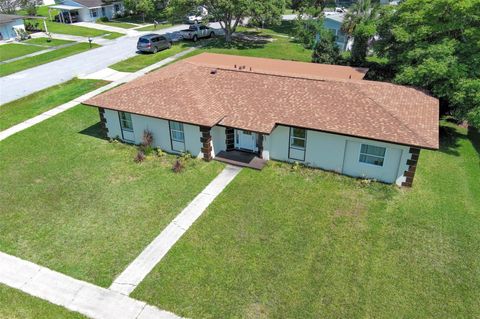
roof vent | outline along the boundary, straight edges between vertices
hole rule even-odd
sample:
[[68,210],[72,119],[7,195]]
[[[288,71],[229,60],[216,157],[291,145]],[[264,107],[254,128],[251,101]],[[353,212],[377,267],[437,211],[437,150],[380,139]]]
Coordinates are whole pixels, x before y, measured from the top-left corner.
[[210,74],[214,74],[212,75],[217,74],[217,69],[211,69]]
[[353,76],[349,75],[349,79],[353,78],[351,77]]
[[236,63],[234,66],[235,70],[237,67]]

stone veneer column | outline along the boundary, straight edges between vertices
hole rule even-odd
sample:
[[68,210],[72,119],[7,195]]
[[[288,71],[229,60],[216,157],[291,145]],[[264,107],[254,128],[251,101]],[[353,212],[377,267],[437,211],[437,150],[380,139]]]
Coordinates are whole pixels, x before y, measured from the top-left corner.
[[99,107],[98,110],[99,110],[100,122],[100,128],[102,136],[106,138],[108,133],[108,129],[106,125],[106,120],[104,115],[105,111],[104,109]]
[[416,169],[419,157],[420,151],[420,149],[411,147],[409,151],[412,154],[410,159],[406,161],[408,166],[409,164],[409,166],[408,170],[404,172],[404,176],[406,177],[406,181],[402,183],[402,186],[411,187],[412,187]]
[[226,151],[229,151],[234,150],[234,129],[232,128],[225,128],[226,142]]
[[200,131],[202,135],[200,139],[201,144],[202,142],[202,146],[201,150],[203,154],[203,159],[208,162],[212,160],[212,147],[211,142],[212,140],[210,132],[211,128],[204,126],[200,126]]

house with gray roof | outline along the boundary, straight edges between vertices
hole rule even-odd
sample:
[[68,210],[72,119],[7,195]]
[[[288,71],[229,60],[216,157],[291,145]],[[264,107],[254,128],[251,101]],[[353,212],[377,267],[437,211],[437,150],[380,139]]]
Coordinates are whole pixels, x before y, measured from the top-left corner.
[[105,17],[109,19],[113,18],[118,14],[124,12],[124,8],[123,1],[92,0],[59,0],[56,5],[49,7],[52,9],[56,9],[60,11],[59,20],[64,23],[85,22],[94,22],[98,19]]

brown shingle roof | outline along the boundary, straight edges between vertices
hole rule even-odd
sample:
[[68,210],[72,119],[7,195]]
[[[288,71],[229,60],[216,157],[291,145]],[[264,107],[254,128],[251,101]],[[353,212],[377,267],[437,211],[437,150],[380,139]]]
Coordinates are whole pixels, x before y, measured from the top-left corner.
[[[249,72],[249,67],[241,71],[225,66],[221,63],[214,65],[211,54],[204,54],[175,63],[129,83],[88,100],[85,104],[161,118],[207,126],[222,125],[269,134],[277,124],[296,126],[317,130],[427,148],[438,148],[438,100],[417,89],[387,83],[359,80],[341,79],[344,75],[336,79],[329,74],[325,74],[314,64],[309,64],[316,72],[297,67],[299,62],[288,62],[293,74],[283,71],[282,76],[272,69],[273,76],[260,62]],[[217,70],[216,74],[211,74],[214,66]],[[251,64],[256,58],[248,58]],[[202,56],[207,61],[202,64]],[[234,57],[240,61],[242,57]],[[335,65],[327,68],[334,69]]]

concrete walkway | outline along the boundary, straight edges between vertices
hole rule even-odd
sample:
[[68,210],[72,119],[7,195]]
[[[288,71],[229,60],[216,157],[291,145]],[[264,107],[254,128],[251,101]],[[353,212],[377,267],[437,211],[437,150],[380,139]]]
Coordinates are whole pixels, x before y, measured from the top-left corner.
[[93,285],[89,283],[75,279],[49,269],[10,255],[0,252],[0,282],[6,285],[20,290],[26,293],[48,301],[52,303],[95,319],[148,319],[152,318],[165,319],[181,319],[173,313],[167,311],[161,310],[144,302],[133,299],[117,292]]
[[99,71],[86,75],[79,76],[79,79],[90,79],[103,80],[112,82],[117,81],[121,81],[131,74],[132,73],[126,72],[115,71],[114,69],[106,68]]
[[138,31],[133,30],[133,33],[128,31],[132,29],[128,29],[112,26],[106,25],[98,23],[88,22],[77,22],[72,25],[79,26],[105,31],[126,34],[138,34]]
[[[155,69],[172,62],[184,55],[196,49],[194,46],[173,56],[160,61],[134,73],[118,72],[110,69],[97,72],[91,75],[98,79],[117,78],[112,83],[85,94],[75,99],[47,111],[35,117],[13,126],[3,131],[0,131],[0,141],[1,141],[14,134],[24,130],[49,118],[67,110],[85,101],[90,98],[114,87],[133,80]],[[88,78],[87,74],[84,78]],[[109,70],[114,71],[114,72],[107,71]],[[106,78],[102,78],[103,75]]]
[[180,238],[202,214],[205,210],[242,169],[238,167],[228,165],[200,194],[196,196],[192,202],[148,245],[145,249],[114,281],[109,289],[128,296],[148,274],[162,259]]

